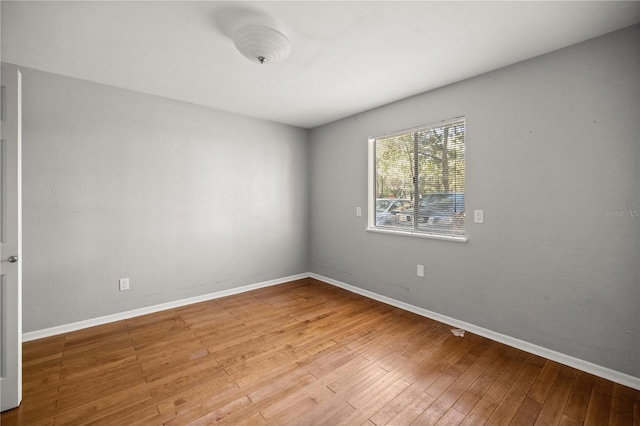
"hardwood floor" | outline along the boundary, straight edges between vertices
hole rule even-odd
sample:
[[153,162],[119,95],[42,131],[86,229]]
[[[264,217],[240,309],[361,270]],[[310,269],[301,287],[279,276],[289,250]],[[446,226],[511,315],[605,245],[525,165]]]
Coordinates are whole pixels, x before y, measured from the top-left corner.
[[40,340],[24,343],[24,399],[20,408],[1,414],[2,425],[184,425],[188,424],[279,425],[516,425],[640,425],[640,392],[469,333],[462,338],[453,336],[448,326],[310,279],[306,279]]

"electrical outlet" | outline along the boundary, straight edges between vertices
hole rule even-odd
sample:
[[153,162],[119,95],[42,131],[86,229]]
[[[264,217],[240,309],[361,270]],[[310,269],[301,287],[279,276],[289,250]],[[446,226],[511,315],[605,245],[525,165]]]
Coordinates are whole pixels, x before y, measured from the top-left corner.
[[417,276],[420,277],[424,277],[424,266],[422,265],[417,265]]
[[124,291],[129,290],[129,278],[121,278],[123,279],[119,279],[119,289],[120,291]]

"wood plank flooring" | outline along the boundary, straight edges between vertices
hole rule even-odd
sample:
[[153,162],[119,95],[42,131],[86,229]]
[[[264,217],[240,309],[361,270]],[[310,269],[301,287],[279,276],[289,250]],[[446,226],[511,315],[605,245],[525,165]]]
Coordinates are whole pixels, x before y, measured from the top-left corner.
[[1,414],[2,425],[192,425],[217,424],[248,425],[507,425],[640,425],[640,392],[469,333],[462,338],[453,336],[448,326],[311,279],[306,279],[31,342],[24,343],[24,399],[20,408]]

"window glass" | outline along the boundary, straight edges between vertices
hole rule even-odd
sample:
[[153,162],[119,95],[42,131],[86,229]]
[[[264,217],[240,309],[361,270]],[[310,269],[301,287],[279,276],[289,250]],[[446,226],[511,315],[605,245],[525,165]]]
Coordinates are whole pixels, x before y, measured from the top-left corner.
[[370,228],[430,235],[460,237],[465,235],[465,124],[464,117],[440,123],[371,139],[372,147],[373,180],[369,195],[375,206],[375,217],[370,217]]

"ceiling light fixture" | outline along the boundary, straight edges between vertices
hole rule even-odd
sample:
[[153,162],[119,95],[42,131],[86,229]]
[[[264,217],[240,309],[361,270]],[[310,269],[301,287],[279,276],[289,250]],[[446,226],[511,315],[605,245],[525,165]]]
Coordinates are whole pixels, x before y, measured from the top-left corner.
[[286,36],[277,30],[265,26],[255,25],[252,25],[243,27],[236,31],[233,37],[233,41],[237,49],[247,58],[253,62],[264,64],[271,64],[285,59],[289,54],[291,50],[291,46],[290,42]]

